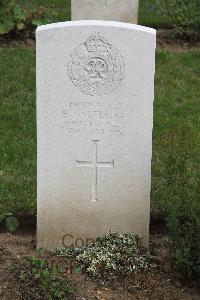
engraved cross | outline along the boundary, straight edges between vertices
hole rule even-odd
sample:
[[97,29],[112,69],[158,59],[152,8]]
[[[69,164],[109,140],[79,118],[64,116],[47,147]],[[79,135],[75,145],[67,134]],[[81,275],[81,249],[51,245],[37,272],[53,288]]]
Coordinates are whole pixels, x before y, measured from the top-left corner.
[[114,168],[114,160],[111,162],[98,162],[97,155],[97,143],[100,141],[96,140],[92,140],[93,144],[93,158],[92,162],[82,161],[76,161],[77,165],[77,166],[82,167],[91,167],[93,168],[93,172],[92,189],[92,200],[90,201],[97,201],[97,173],[98,167],[102,168],[105,167],[110,168]]

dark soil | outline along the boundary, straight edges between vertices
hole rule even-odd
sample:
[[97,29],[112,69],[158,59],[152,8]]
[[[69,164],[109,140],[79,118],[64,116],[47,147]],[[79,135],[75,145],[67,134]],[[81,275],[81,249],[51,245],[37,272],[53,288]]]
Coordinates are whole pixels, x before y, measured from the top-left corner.
[[26,39],[18,38],[19,39],[15,38],[13,39],[9,37],[0,36],[0,46],[1,48],[8,47],[14,47],[31,48],[35,48],[35,40],[30,38]]
[[[190,39],[186,39],[174,38],[172,30],[166,29],[158,29],[157,32],[157,48],[164,48],[174,52],[180,52],[189,50],[194,49],[200,49],[200,40]],[[35,40],[30,38],[18,38],[18,39],[8,36],[4,37],[0,35],[0,47],[14,47],[31,48],[35,48]]]
[[164,48],[174,52],[181,52],[193,49],[200,49],[200,40],[186,39],[175,38],[173,35],[173,31],[172,30],[162,29],[158,29],[157,32],[157,48]]
[[[82,273],[76,273],[66,272],[65,276],[71,287],[73,292],[67,299],[88,300],[92,299],[101,300],[122,300],[135,299],[144,300],[148,299],[155,300],[200,300],[200,289],[190,287],[175,279],[170,272],[169,264],[163,244],[166,239],[165,235],[155,233],[151,235],[151,249],[156,253],[155,262],[150,270],[138,274],[132,277],[122,281],[110,283],[105,282],[103,286],[92,280],[86,275]],[[30,227],[21,229],[15,234],[11,234],[4,232],[0,232],[0,300],[6,300],[37,299],[34,293],[29,298],[28,287],[30,285],[25,286],[20,283],[15,275],[18,272],[22,269],[24,257],[30,257],[36,253],[35,246],[35,232]]]

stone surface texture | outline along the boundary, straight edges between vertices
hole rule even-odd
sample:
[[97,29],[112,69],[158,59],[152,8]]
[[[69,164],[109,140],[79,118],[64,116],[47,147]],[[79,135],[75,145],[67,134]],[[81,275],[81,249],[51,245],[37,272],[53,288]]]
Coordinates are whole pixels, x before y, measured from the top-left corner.
[[99,20],[116,21],[128,23],[132,23],[137,24],[138,22],[138,0],[72,0],[71,3],[72,21],[83,20]]
[[101,21],[78,21],[53,24],[38,27],[36,34],[37,58],[37,188],[38,213],[37,236],[37,246],[50,249],[73,245],[77,246],[99,235],[105,234],[110,230],[121,232],[133,232],[142,236],[143,244],[148,246],[149,234],[150,199],[152,142],[155,54],[155,30],[136,25],[115,22]]

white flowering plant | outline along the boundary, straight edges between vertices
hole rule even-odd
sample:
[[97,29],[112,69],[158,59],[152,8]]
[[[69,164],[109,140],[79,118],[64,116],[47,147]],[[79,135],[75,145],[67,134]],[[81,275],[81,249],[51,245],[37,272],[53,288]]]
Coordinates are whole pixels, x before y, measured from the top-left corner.
[[82,249],[82,253],[79,254],[76,258],[79,262],[87,274],[92,277],[98,279],[115,279],[119,277],[125,277],[141,270],[147,269],[149,265],[150,257],[149,253],[141,245],[139,236],[132,234],[119,234],[115,232],[109,232],[108,234],[102,237],[98,237],[95,241],[88,246]]

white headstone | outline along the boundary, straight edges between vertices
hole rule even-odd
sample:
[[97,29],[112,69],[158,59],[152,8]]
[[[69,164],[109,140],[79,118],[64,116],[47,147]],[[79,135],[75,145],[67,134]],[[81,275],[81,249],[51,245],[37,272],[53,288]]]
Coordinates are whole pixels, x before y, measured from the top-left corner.
[[71,0],[71,9],[72,21],[81,20],[100,20],[117,21],[138,24],[138,0]]
[[79,21],[53,24],[41,26],[37,29],[37,138],[38,195],[38,247],[45,247],[50,249],[80,243],[113,230],[119,232],[133,232],[142,236],[144,245],[148,245],[149,231],[151,168],[153,113],[155,37],[155,30],[135,25],[114,22],[98,21]]

